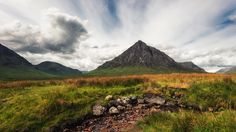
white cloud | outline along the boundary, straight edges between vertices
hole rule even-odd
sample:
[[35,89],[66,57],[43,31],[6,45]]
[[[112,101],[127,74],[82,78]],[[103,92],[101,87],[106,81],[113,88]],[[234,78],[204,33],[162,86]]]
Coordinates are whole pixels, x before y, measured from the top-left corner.
[[81,39],[82,41],[85,37],[86,39],[87,31],[84,26],[82,21],[77,17],[71,16],[67,14],[63,13],[56,9],[48,9],[43,13],[43,17],[41,25],[34,25],[24,24],[20,22],[16,22],[4,25],[0,29],[0,40],[8,44],[14,44],[16,45],[15,49],[20,52],[45,53],[46,52],[56,52],[69,53],[74,52],[76,47],[80,43]]
[[[235,45],[236,39],[236,25],[222,22],[227,19],[235,22],[235,12],[229,12],[236,9],[236,4],[235,0],[227,0],[223,1],[217,0],[175,0],[145,0],[115,1],[112,13],[108,6],[107,0],[81,0],[77,1],[59,0],[46,0],[38,1],[26,0],[17,6],[13,4],[18,0],[12,0],[3,3],[9,6],[4,12],[0,10],[0,16],[8,16],[6,20],[0,22],[2,24],[18,18],[20,22],[1,27],[5,30],[0,30],[0,39],[13,43],[11,46],[16,49],[22,46],[19,43],[29,44],[27,49],[35,50],[34,45],[40,44],[45,50],[45,45],[51,45],[46,50],[59,51],[62,53],[38,54],[31,58],[33,55],[23,54],[36,64],[42,60],[47,60],[48,55],[51,59],[73,67],[85,70],[90,70],[95,68],[100,64],[107,60],[111,59],[120,53],[140,39],[155,47],[164,51],[178,61],[192,61],[201,66],[206,67],[211,71],[210,66],[214,70],[217,65],[236,65]],[[83,35],[79,34],[75,37],[67,34],[76,34],[77,32],[70,30],[69,23],[76,23],[84,29],[89,32],[89,38],[85,40],[81,41]],[[44,19],[40,21],[38,17],[41,12],[53,6],[61,10],[59,11],[50,9],[44,12]],[[72,40],[70,48],[65,48],[64,45],[68,40]],[[9,30],[8,35],[1,35],[1,33],[7,29]],[[86,28],[84,22],[79,19],[78,16],[87,21]],[[17,15],[9,10],[20,11]],[[64,48],[69,54],[63,54]],[[78,42],[72,38],[78,38]],[[30,20],[25,20],[27,18]]]

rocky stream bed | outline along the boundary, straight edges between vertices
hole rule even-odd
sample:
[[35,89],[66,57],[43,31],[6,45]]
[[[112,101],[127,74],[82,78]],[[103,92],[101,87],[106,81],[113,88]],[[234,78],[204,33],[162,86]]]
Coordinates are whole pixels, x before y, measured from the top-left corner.
[[191,106],[188,106],[178,103],[178,99],[181,97],[173,97],[175,101],[169,101],[167,100],[163,97],[159,95],[148,93],[149,94],[145,94],[141,97],[134,96],[128,97],[122,97],[115,99],[111,96],[113,95],[109,95],[104,99],[109,100],[109,103],[105,106],[103,106],[99,104],[94,105],[92,108],[92,115],[87,118],[85,118],[82,122],[77,124],[72,127],[68,128],[66,128],[62,131],[67,132],[117,132],[130,130],[134,127],[136,122],[144,117],[157,112],[174,112],[179,110],[180,109],[195,109]]

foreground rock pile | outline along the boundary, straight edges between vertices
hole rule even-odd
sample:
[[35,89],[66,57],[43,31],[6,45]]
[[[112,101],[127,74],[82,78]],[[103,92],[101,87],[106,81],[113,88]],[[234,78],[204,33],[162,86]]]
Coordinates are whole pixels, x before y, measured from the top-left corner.
[[112,131],[114,132],[126,130],[132,128],[136,122],[138,120],[146,116],[156,112],[167,111],[177,111],[178,109],[178,105],[176,102],[172,102],[168,101],[163,97],[159,95],[151,94],[144,94],[143,97],[132,96],[130,97],[122,97],[115,99],[110,95],[109,95],[104,99],[108,100],[108,105],[104,106],[97,104],[92,107],[93,116],[80,124],[74,129],[72,130],[67,129],[64,131],[96,131],[94,132],[101,131]]
[[137,107],[141,109],[150,108],[155,106],[155,108],[158,108],[172,105],[173,109],[177,105],[173,102],[168,102],[162,97],[158,95],[150,94],[146,94],[142,97],[133,96],[129,97],[122,97],[117,99],[113,99],[111,95],[107,96],[106,99],[110,100],[108,104],[105,106],[100,105],[98,104],[93,106],[93,115],[96,116],[100,116],[110,114],[110,115],[117,114],[118,114],[125,111],[126,110],[130,110],[134,108],[135,107]]

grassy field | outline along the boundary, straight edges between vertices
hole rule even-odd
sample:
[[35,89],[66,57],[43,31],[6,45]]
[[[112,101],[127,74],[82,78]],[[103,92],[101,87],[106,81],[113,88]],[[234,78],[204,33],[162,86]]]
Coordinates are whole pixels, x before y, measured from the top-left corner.
[[41,71],[39,71],[33,68],[20,66],[14,67],[8,67],[0,66],[0,80],[17,80],[21,79],[22,81],[22,79],[26,80],[29,79],[31,80],[36,79],[34,80],[42,79],[57,78],[57,76],[45,73]]
[[197,71],[193,71],[189,70],[190,71],[183,70],[183,71],[175,69],[160,67],[119,67],[115,68],[109,68],[101,69],[97,69],[88,73],[87,76],[114,76],[127,75],[148,74],[158,74],[175,73],[195,72]]
[[176,89],[174,90],[167,90],[162,88],[162,94],[168,97],[174,94],[184,94],[183,98],[180,100],[183,104],[187,104],[192,106],[197,107],[197,111],[191,110],[187,111],[185,110],[177,112],[171,113],[167,112],[163,112],[155,114],[137,123],[137,128],[147,132],[166,131],[189,132],[194,131],[198,132],[207,131],[235,131],[236,129],[236,86],[235,79],[233,82],[232,78],[227,77],[222,79],[218,79],[213,81],[194,82],[185,90]]
[[[184,104],[189,104],[198,107],[201,111],[182,111],[174,113],[159,113],[144,119],[144,120],[137,123],[137,128],[141,131],[155,131],[159,130],[166,131],[189,131],[216,131],[220,130],[225,131],[230,131],[235,129],[236,125],[236,103],[236,75],[212,74],[160,74],[156,75],[142,75],[130,76],[108,77],[87,77],[70,79],[58,80],[32,81],[16,81],[0,82],[0,131],[48,131],[53,129],[62,127],[65,123],[78,121],[83,118],[86,114],[91,113],[91,106],[97,103],[105,104],[104,98],[108,95],[118,96],[137,95],[141,95],[144,93],[158,93],[164,96],[168,99],[174,94],[177,95],[184,95],[180,101]],[[214,111],[209,112],[210,108]]]
[[214,112],[216,113],[208,112],[202,112],[202,113],[190,111],[181,111],[177,113],[173,113],[165,112],[157,113],[144,119],[144,120],[137,123],[137,126],[139,130],[146,132],[155,132],[159,131],[170,132],[214,132],[222,131],[227,132],[234,132],[236,129],[236,111],[230,110],[224,110],[226,111]]

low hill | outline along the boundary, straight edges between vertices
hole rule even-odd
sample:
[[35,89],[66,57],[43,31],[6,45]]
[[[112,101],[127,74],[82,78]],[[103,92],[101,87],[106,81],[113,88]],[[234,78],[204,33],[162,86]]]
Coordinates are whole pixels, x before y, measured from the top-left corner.
[[236,66],[232,67],[220,69],[219,71],[216,72],[219,73],[236,73]]
[[80,75],[83,73],[79,71],[80,70],[69,68],[71,67],[67,67],[61,64],[54,62],[46,61],[44,62],[43,62],[37,65],[35,65],[35,68],[41,71],[54,75],[67,76]]

